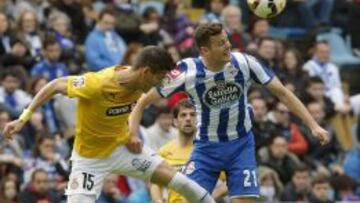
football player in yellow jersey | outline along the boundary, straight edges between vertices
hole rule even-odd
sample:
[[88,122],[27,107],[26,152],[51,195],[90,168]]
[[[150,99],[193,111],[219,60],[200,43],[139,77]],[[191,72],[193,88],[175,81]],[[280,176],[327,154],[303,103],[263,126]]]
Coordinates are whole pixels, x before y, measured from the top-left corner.
[[26,122],[30,119],[32,113],[57,93],[78,98],[77,116],[75,134],[75,143],[71,158],[72,164],[71,172],[66,192],[69,203],[94,203],[99,196],[105,176],[111,173],[126,175],[138,178],[171,188],[185,196],[190,202],[199,203],[213,203],[214,201],[207,191],[194,182],[175,170],[164,162],[162,158],[154,153],[150,149],[143,146],[140,139],[136,136],[130,135],[128,129],[128,118],[133,106],[142,93],[146,92],[152,87],[160,83],[165,76],[174,66],[171,56],[163,49],[155,46],[148,46],[141,51],[132,67],[114,66],[95,73],[90,72],[80,76],[72,76],[55,79],[42,88],[18,119],[6,124],[2,135],[11,140],[13,134],[21,130]]
[[[169,142],[167,144],[160,148],[159,152],[160,156],[164,158],[167,163],[175,168],[179,171],[186,173],[185,166],[189,159],[191,153],[193,149],[193,137],[196,132],[196,114],[194,106],[190,102],[187,98],[186,93],[176,93],[168,99],[176,98],[174,102],[173,114],[174,116],[174,123],[177,128],[179,133],[177,137]],[[184,203],[185,199],[179,194],[169,189],[167,201],[163,199],[163,191],[161,187],[153,183],[150,188],[152,198],[154,203]],[[220,187],[215,189],[212,196],[223,197],[227,192],[227,188],[224,184]]]

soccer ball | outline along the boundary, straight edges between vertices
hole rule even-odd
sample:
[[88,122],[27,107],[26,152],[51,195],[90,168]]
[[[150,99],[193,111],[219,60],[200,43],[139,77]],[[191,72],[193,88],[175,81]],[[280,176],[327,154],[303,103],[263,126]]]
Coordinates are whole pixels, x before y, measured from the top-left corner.
[[286,0],[247,0],[248,5],[250,9],[253,13],[259,17],[264,18],[272,18],[276,16],[280,13],[282,12],[286,5]]

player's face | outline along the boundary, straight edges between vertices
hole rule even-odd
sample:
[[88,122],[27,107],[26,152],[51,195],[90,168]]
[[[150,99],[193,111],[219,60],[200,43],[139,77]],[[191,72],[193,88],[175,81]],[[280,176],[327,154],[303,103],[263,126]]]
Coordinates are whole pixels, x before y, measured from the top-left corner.
[[179,131],[183,134],[189,136],[193,136],[196,131],[196,116],[195,109],[191,108],[180,107],[180,110],[177,117],[175,121],[176,126],[177,126]]
[[207,56],[208,60],[214,60],[216,65],[217,64],[222,63],[226,63],[230,61],[231,59],[231,44],[225,31],[224,30],[221,34],[213,36],[210,37],[210,47],[208,48],[206,53],[208,57]]

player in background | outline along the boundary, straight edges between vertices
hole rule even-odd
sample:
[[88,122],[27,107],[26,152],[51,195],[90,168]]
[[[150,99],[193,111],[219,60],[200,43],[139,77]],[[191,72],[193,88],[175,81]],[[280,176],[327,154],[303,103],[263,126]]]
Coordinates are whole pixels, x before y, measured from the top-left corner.
[[196,30],[194,37],[200,54],[199,58],[188,58],[177,62],[177,68],[169,73],[166,82],[151,90],[139,100],[130,116],[129,128],[132,135],[137,135],[141,118],[145,107],[163,97],[167,97],[178,91],[185,91],[190,97],[195,106],[197,115],[197,126],[198,130],[194,142],[194,149],[191,155],[190,162],[186,165],[192,169],[187,175],[205,188],[208,192],[212,192],[221,171],[225,171],[227,178],[226,182],[229,190],[229,194],[232,203],[245,202],[250,202],[259,196],[259,184],[257,178],[254,137],[251,130],[252,126],[247,106],[247,91],[253,81],[263,85],[269,90],[311,129],[314,136],[323,144],[328,143],[328,132],[319,126],[296,96],[282,85],[272,72],[265,67],[262,67],[254,57],[237,52],[231,52],[231,46],[228,38],[221,24],[214,23],[200,25]]
[[[178,134],[176,138],[172,140],[160,148],[159,152],[160,156],[164,158],[167,163],[181,172],[185,174],[185,166],[189,159],[191,153],[193,149],[193,138],[197,130],[196,127],[196,115],[195,108],[192,104],[188,99],[186,93],[178,92],[180,93],[173,94],[169,99],[172,106],[173,104],[172,110],[174,118],[174,124],[178,130]],[[171,190],[168,191],[167,200],[162,199],[164,196],[162,187],[152,183],[151,188],[151,195],[154,203],[183,203],[185,199],[179,194]],[[227,189],[225,185],[224,186],[220,185],[218,190],[216,187],[214,192],[217,196],[213,198],[224,196],[227,192]]]
[[169,187],[182,194],[191,202],[203,203],[214,202],[211,196],[200,186],[175,170],[168,165],[157,155],[148,148],[142,146],[141,141],[138,137],[128,135],[128,118],[133,106],[141,95],[155,85],[159,84],[167,72],[171,70],[174,66],[171,56],[164,49],[154,46],[150,46],[143,49],[139,54],[133,66],[114,66],[95,73],[90,72],[80,76],[72,76],[55,79],[42,88],[18,119],[6,124],[3,133],[5,137],[11,139],[15,132],[19,132],[37,109],[57,93],[78,98],[77,114],[74,149],[71,157],[72,165],[71,172],[66,192],[68,203],[94,203],[99,196],[106,176],[111,173],[126,175]]

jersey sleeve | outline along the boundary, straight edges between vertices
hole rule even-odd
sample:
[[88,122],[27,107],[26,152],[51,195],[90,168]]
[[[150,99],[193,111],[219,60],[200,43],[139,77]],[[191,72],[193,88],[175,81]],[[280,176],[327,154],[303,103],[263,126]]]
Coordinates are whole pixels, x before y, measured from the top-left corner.
[[274,77],[275,76],[273,72],[268,68],[260,64],[258,60],[254,57],[253,56],[245,55],[245,58],[249,68],[250,74],[250,78],[257,83],[264,85],[268,84]]
[[164,146],[160,148],[158,152],[159,155],[163,158],[167,157],[166,156],[167,151],[165,147],[164,149]]
[[184,62],[179,62],[176,68],[169,72],[164,79],[161,85],[158,85],[156,88],[162,97],[167,97],[171,95],[176,92],[185,90],[186,72],[186,63]]
[[86,73],[86,74],[79,76],[69,76],[68,79],[67,84],[67,88],[68,96],[71,97],[75,97],[85,99],[89,99],[93,97],[97,92],[99,92],[100,85],[99,80],[97,77],[96,73]]

